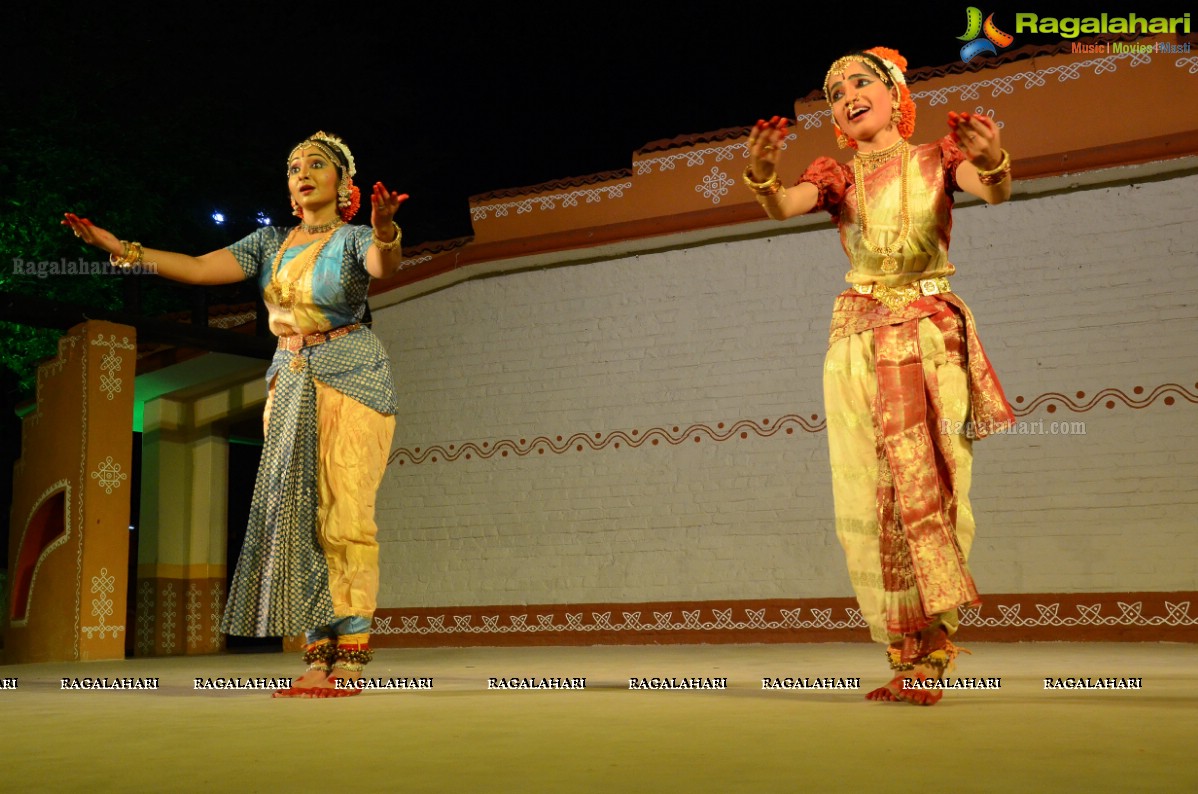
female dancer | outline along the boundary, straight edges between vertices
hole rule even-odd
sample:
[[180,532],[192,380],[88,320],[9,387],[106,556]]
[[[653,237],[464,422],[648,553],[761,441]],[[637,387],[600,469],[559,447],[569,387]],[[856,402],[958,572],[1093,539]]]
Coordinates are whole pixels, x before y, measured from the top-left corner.
[[370,227],[346,225],[359,207],[355,160],[346,144],[334,135],[319,131],[293,148],[286,163],[292,209],[301,222],[293,228],[263,227],[232,246],[198,257],[145,248],[138,242],[127,242],[68,212],[64,221],[85,242],[108,252],[114,266],[149,266],[167,278],[193,284],[222,284],[253,278],[260,286],[279,348],[266,375],[270,390],[264,415],[265,440],[245,543],[232,583],[221,629],[227,633],[250,636],[279,636],[306,632],[305,674],[275,696],[334,697],[359,693],[351,683],[370,659],[369,634],[378,592],[378,548],[373,506],[389,453],[397,401],[388,359],[377,337],[359,322],[364,315],[369,278],[393,275],[401,263],[400,230],[393,217],[406,197],[374,184]]
[[888,644],[887,656],[897,675],[866,698],[931,705],[944,691],[935,686],[959,651],[948,638],[957,631],[959,607],[980,603],[966,562],[975,530],[969,499],[972,441],[1008,425],[1014,418],[978,338],[970,311],[948,284],[956,268],[947,260],[953,191],[961,189],[995,205],[1010,196],[1010,158],[1000,145],[999,130],[987,116],[949,113],[950,135],[930,144],[910,145],[916,111],[903,75],[907,62],[894,50],[877,48],[839,58],[828,71],[823,87],[839,145],[857,150],[850,164],[817,158],[790,190],[781,187],[776,169],[787,132],[785,118],[758,122],[749,136],[750,163],[743,178],[770,217],[779,220],[817,210],[827,210],[836,222],[851,266],[846,278],[851,287],[837,297],[823,374],[838,539],[845,550],[851,581],[874,640]]

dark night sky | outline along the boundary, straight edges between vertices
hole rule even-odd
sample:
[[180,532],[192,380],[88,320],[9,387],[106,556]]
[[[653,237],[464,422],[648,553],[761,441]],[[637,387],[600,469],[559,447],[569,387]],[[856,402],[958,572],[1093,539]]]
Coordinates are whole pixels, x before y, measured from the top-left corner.
[[[897,16],[898,4],[728,4],[705,8],[693,3],[410,3],[325,3],[315,11],[253,3],[235,11],[208,5],[144,12],[84,11],[59,4],[28,4],[26,20],[12,22],[4,52],[9,125],[25,124],[47,98],[73,105],[80,139],[97,129],[117,129],[130,148],[145,140],[168,140],[172,148],[153,177],[165,180],[184,171],[196,181],[195,195],[177,210],[198,215],[219,208],[239,214],[261,207],[280,221],[286,218],[284,158],[292,145],[319,127],[342,135],[354,150],[362,187],[378,179],[413,196],[400,215],[408,244],[469,234],[468,195],[630,166],[632,151],[653,140],[750,124],[760,115],[792,114],[793,100],[818,87],[829,62],[847,50],[881,44],[901,49],[913,68],[957,62],[968,3],[940,3]],[[1097,13],[1091,3],[1029,2],[978,4],[1010,33],[1015,10],[1060,16]],[[1113,14],[1167,15],[1179,4],[1117,2],[1101,9]],[[1052,44],[1060,37],[1036,36],[1014,44]],[[110,155],[118,161],[128,154],[117,145]]]

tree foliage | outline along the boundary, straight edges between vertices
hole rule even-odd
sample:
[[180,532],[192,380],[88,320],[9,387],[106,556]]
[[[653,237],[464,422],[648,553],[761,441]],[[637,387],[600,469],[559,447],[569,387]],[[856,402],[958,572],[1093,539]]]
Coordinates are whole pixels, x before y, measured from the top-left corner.
[[[159,125],[152,134],[143,134],[136,125],[88,124],[87,113],[44,93],[16,124],[5,129],[6,156],[0,160],[0,293],[28,295],[60,303],[105,310],[122,310],[127,279],[137,278],[141,313],[149,315],[186,310],[190,305],[188,289],[151,276],[131,276],[102,272],[107,255],[76,240],[60,222],[66,210],[87,217],[123,239],[137,239],[147,246],[200,253],[228,244],[231,234],[244,234],[253,227],[246,218],[231,229],[214,230],[193,176],[195,144],[185,124],[170,121]],[[21,397],[28,397],[35,383],[37,362],[54,354],[60,330],[19,325],[0,315],[0,331],[7,343],[0,347],[0,366],[14,373]],[[217,292],[212,300],[222,302],[240,299],[235,291]]]

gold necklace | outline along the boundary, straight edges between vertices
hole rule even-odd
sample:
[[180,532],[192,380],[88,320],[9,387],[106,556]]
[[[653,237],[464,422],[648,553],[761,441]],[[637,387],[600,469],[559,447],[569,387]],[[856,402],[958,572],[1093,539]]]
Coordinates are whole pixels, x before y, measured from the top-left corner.
[[884,148],[875,151],[865,152],[859,151],[855,154],[855,158],[860,158],[863,162],[874,164],[891,158],[907,142],[900,137],[896,142]]
[[[302,227],[294,227],[288,234],[283,243],[279,248],[272,263],[271,278],[268,289],[273,291],[278,298],[278,306],[287,309],[293,306],[297,298],[299,290],[299,280],[283,282],[278,279],[278,272],[284,254],[296,233]],[[314,265],[323,249],[333,235],[328,234],[324,238],[319,240],[318,245],[310,259]],[[334,230],[345,223],[341,221],[334,226]],[[302,252],[296,256],[303,256]],[[299,275],[302,276],[302,269]]]
[[336,229],[345,224],[345,221],[339,218],[333,220],[325,224],[317,225],[311,225],[301,221],[300,227],[304,232],[312,234],[319,234]]
[[[857,220],[862,242],[869,251],[883,256],[881,268],[883,273],[893,273],[899,268],[895,255],[902,251],[910,230],[910,221],[908,189],[908,148],[905,140],[900,138],[895,144],[877,152],[859,153],[854,157],[854,173],[856,185]],[[897,152],[899,153],[900,185],[900,211],[901,223],[899,235],[889,246],[878,246],[869,239],[868,218],[863,162],[868,161],[874,167]]]

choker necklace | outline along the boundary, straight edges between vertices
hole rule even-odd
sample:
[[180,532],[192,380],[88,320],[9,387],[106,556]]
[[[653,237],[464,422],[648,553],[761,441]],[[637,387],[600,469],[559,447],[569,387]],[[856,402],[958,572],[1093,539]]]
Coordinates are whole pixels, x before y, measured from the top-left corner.
[[[863,154],[859,152],[854,158],[854,169],[857,210],[857,223],[863,244],[870,252],[883,256],[881,271],[888,274],[896,272],[899,266],[895,256],[902,251],[911,227],[908,194],[908,175],[909,167],[906,141],[900,138],[897,143],[881,151]],[[897,149],[899,153],[900,189],[900,212],[901,224],[898,236],[889,246],[878,246],[869,239],[869,234],[864,173],[862,161],[867,160],[875,163],[886,157],[893,156]]]
[[859,159],[867,163],[872,163],[891,158],[906,142],[901,136],[896,142],[882,149],[870,152],[865,152],[859,151],[855,154],[854,159]]
[[319,225],[311,225],[301,220],[300,227],[304,232],[312,234],[320,234],[340,227],[346,223],[338,217],[332,221],[328,223]]

